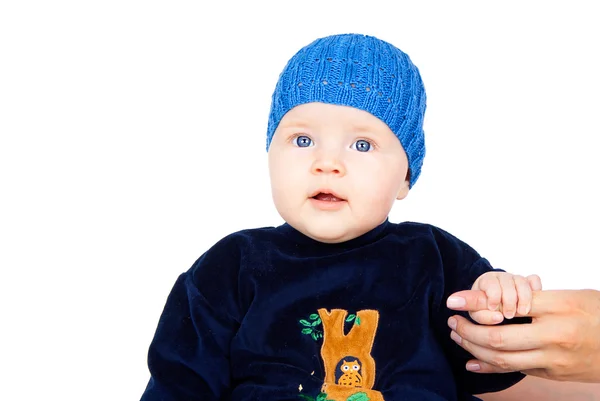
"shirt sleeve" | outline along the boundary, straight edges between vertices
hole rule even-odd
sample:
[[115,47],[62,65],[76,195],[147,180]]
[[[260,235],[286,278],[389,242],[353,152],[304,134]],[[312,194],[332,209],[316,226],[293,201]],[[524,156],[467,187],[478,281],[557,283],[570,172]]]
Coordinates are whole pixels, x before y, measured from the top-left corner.
[[[487,259],[480,256],[473,248],[450,234],[435,227],[432,229],[443,268],[435,277],[440,290],[436,292],[436,297],[432,303],[431,318],[436,334],[446,353],[457,381],[457,385],[460,390],[469,394],[481,394],[500,391],[512,386],[526,376],[519,372],[492,374],[477,374],[466,370],[466,362],[474,357],[450,338],[450,329],[447,324],[448,318],[454,315],[461,315],[472,321],[468,313],[451,310],[446,307],[446,300],[454,292],[470,289],[477,278],[484,273],[491,271],[502,271],[491,266]],[[526,318],[515,318],[510,320],[506,320],[501,324],[517,324],[531,322]]]
[[168,297],[148,352],[148,365],[151,377],[140,401],[192,401],[197,400],[207,401],[228,399],[231,391],[229,356],[230,343],[239,326],[235,296],[237,281],[235,252],[223,252],[213,249],[202,256],[189,271],[179,276]]

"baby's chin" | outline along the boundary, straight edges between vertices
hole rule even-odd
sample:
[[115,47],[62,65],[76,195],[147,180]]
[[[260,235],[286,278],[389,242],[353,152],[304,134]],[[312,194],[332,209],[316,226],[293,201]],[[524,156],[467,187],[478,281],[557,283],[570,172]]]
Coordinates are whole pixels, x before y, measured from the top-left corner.
[[329,224],[325,224],[325,222],[317,222],[310,224],[304,224],[298,229],[304,234],[311,238],[324,243],[339,243],[348,241],[361,235],[362,234],[357,232],[351,227],[345,227],[341,224],[335,225]]

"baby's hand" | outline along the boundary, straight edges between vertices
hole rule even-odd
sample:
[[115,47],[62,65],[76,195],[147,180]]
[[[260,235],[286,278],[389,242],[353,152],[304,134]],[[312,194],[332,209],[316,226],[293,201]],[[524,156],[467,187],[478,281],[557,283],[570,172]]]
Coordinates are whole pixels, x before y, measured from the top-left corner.
[[482,310],[470,313],[471,318],[481,324],[485,324],[489,325],[501,323],[504,318],[511,319],[517,315],[526,315],[531,310],[532,290],[541,290],[541,279],[536,275],[532,275],[524,277],[504,272],[487,272],[478,277],[472,287],[472,290],[480,290],[485,292],[488,299],[488,310]]

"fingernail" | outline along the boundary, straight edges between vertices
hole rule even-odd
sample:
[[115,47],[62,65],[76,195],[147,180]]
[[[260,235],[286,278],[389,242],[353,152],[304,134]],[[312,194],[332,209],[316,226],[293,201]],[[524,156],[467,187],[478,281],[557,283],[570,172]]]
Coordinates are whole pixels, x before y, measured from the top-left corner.
[[478,363],[467,363],[466,365],[466,369],[469,371],[478,371],[482,368],[481,367]]
[[452,330],[456,330],[457,326],[457,320],[455,318],[451,317],[448,321],[448,325]]
[[466,305],[466,301],[464,298],[460,297],[454,297],[452,296],[448,298],[447,302],[447,306],[450,308],[458,308],[463,307]]
[[502,322],[504,318],[502,314],[500,313],[494,313],[492,319],[495,323],[498,323]]
[[459,344],[463,343],[462,342],[462,338],[454,331],[452,331],[450,336],[451,336],[452,339]]

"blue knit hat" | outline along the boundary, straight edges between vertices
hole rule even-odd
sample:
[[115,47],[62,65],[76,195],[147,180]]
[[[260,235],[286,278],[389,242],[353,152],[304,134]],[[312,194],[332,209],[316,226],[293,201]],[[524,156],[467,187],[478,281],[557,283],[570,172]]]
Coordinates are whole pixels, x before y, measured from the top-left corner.
[[400,141],[408,158],[411,188],[419,177],[425,153],[424,133],[422,127],[426,104],[425,90],[417,67],[411,61],[409,56],[391,44],[371,36],[355,34],[341,34],[318,39],[298,51],[288,62],[280,76],[273,94],[267,133],[267,151],[277,127],[284,115],[295,106],[312,102],[320,102],[354,107],[368,112],[385,122]]

